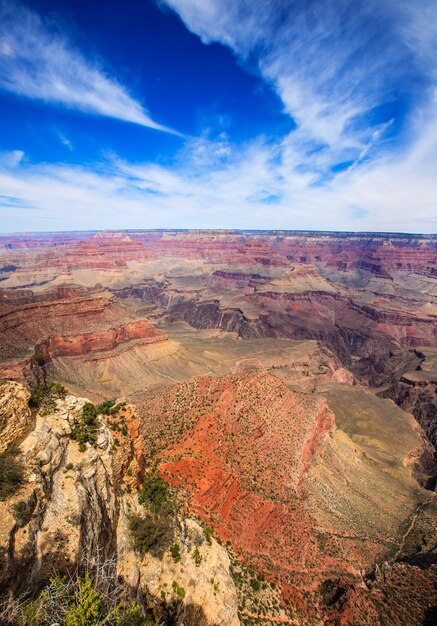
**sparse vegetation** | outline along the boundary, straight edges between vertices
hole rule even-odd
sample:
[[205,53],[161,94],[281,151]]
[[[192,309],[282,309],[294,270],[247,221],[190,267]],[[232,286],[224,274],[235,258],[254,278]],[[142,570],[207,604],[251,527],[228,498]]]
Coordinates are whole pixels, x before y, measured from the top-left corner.
[[173,581],[172,586],[174,592],[179,600],[183,600],[185,597],[186,593],[184,587],[177,585],[179,584],[175,581]]
[[102,414],[108,416],[115,415],[118,411],[126,406],[126,402],[115,404],[115,401],[111,401],[107,400],[97,406],[97,410],[98,414]]
[[142,554],[149,551],[157,555],[161,555],[169,548],[173,535],[175,519],[175,507],[167,483],[154,471],[146,475],[142,488],[138,496],[139,503],[143,505],[145,511],[143,516],[132,515],[129,520],[130,533],[136,550]]
[[129,529],[131,538],[135,549],[139,554],[143,555],[149,552],[157,556],[161,556],[169,546],[173,536],[172,524],[168,518],[144,512],[143,516],[133,515],[129,516]]
[[91,402],[86,402],[83,407],[82,412],[82,417],[79,423],[72,432],[72,438],[78,442],[80,451],[83,452],[86,448],[86,443],[89,443],[94,446],[97,440],[98,424],[97,419],[98,413],[96,408]]
[[193,552],[193,557],[196,567],[199,567],[202,561],[202,556],[197,546]]
[[99,415],[114,415],[126,406],[126,402],[120,402],[116,405],[114,400],[106,400],[97,406],[97,411]]
[[115,403],[116,402],[107,400],[97,406],[97,410],[99,414],[107,415],[107,416],[111,414],[111,411],[115,404]]
[[20,527],[26,525],[30,520],[35,507],[36,501],[32,498],[27,498],[29,499],[19,501],[13,505],[12,510],[14,516],[17,524]]
[[213,532],[212,528],[207,526],[203,530],[205,538],[208,544],[208,545],[212,545],[212,542]]
[[67,391],[65,387],[59,383],[54,382],[44,381],[31,389],[31,393],[28,404],[31,409],[37,409],[42,413],[48,413],[52,411],[56,408],[55,399],[63,399],[67,396]]
[[174,562],[177,563],[181,561],[181,555],[179,545],[176,543],[172,545],[170,549],[170,553]]
[[154,514],[165,515],[173,512],[173,503],[170,496],[168,484],[154,471],[150,473],[146,474],[142,488],[138,496],[139,503],[148,507]]
[[0,454],[0,501],[3,501],[16,493],[20,488],[24,480],[24,470],[16,448],[10,447],[4,452]]
[[6,596],[0,604],[0,623],[5,626],[45,626],[49,624],[57,624],[61,626],[101,626],[105,624],[113,626],[149,626],[158,625],[157,621],[147,615],[144,609],[138,603],[127,599],[126,591],[116,580],[111,588],[96,584],[89,572],[82,576],[66,578],[55,577],[50,580],[49,585],[34,599],[15,599],[12,595]]

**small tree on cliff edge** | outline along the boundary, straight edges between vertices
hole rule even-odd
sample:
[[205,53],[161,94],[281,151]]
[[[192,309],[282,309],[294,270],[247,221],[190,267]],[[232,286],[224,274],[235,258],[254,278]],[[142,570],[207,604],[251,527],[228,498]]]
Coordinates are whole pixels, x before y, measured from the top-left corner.
[[32,356],[29,363],[31,375],[33,376],[34,382],[32,386],[36,386],[47,382],[47,363],[46,359],[44,355],[41,351],[36,351]]

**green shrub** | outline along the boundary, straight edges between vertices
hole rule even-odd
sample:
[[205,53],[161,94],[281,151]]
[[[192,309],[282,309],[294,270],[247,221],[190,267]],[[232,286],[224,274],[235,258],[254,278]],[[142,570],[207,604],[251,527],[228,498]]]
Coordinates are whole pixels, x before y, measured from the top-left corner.
[[96,407],[90,402],[86,402],[83,406],[82,413],[82,419],[86,425],[91,425],[95,424],[98,414]]
[[42,593],[37,599],[29,601],[23,604],[16,621],[17,626],[45,626],[46,622],[46,614],[44,604],[44,598]]
[[135,548],[141,555],[149,551],[161,557],[169,547],[172,540],[175,521],[175,509],[168,485],[154,470],[152,473],[146,474],[142,488],[138,495],[138,500],[146,510],[143,516],[133,515],[129,518],[129,527],[132,540]]
[[96,626],[102,623],[101,619],[103,616],[103,595],[94,589],[90,576],[88,573],[84,579],[78,578],[76,591],[69,605],[65,614],[65,626]]
[[181,555],[179,545],[175,543],[171,546],[170,551],[172,558],[175,563],[177,563],[181,561]]
[[118,403],[120,404],[115,404],[115,401],[109,401],[104,401],[104,402],[97,406],[97,410],[99,414],[102,414],[108,416],[116,414],[122,408],[126,407],[126,402]]
[[76,426],[73,431],[71,437],[79,443],[79,451],[84,452],[86,448],[86,443],[89,443],[94,446],[97,440],[98,426],[97,418],[98,416],[97,409],[92,403],[86,402],[83,407],[81,420]]
[[169,518],[146,513],[142,516],[132,515],[129,518],[129,529],[131,538],[135,549],[139,554],[143,555],[148,552],[161,557],[168,548],[173,536],[172,522]]
[[127,599],[127,589],[117,580],[116,575],[109,588],[107,578],[99,579],[104,587],[97,587],[89,573],[85,577],[71,576],[63,578],[57,577],[51,579],[49,584],[39,594],[35,599],[25,600],[21,598],[5,597],[0,600],[0,623],[4,626],[47,626],[52,623],[61,626],[101,626],[105,624],[109,626],[158,626],[159,622],[150,618],[143,608],[136,602]]
[[202,556],[198,548],[196,547],[193,553],[193,557],[196,567],[199,567],[201,563],[202,559]]
[[175,593],[178,599],[182,600],[184,599],[186,594],[185,590],[181,585],[180,587],[176,581],[173,581],[172,586],[173,590]]
[[26,525],[30,520],[35,507],[36,502],[34,498],[27,498],[29,499],[19,501],[13,505],[12,510],[14,516],[17,524],[20,527]]
[[104,402],[97,406],[97,412],[100,414],[106,415],[107,416],[111,414],[111,410],[115,403],[116,402],[112,401],[107,400],[109,401],[104,401]]
[[53,411],[56,406],[55,401],[57,399],[63,399],[67,396],[67,391],[65,387],[59,383],[46,381],[37,385],[31,389],[31,394],[28,401],[29,407],[33,409],[40,409],[46,412]]
[[146,474],[142,488],[138,495],[138,499],[139,503],[145,505],[153,512],[160,515],[167,515],[173,512],[173,505],[170,497],[168,484],[155,472]]
[[24,470],[21,461],[18,456],[18,450],[14,447],[10,447],[4,452],[0,454],[0,501],[3,501],[16,493],[20,488],[24,481]]
[[211,527],[206,527],[203,529],[204,535],[205,537],[208,544],[208,545],[212,545],[212,543],[213,531]]

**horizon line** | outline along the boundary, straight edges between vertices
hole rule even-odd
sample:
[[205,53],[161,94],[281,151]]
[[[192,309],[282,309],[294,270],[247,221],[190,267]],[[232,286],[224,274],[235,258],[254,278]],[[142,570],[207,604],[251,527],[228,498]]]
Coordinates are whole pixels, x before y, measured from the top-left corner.
[[427,233],[425,232],[417,233],[406,231],[353,231],[331,230],[303,229],[258,229],[236,228],[134,228],[104,229],[89,229],[42,231],[22,231],[0,232],[0,238],[29,236],[60,235],[66,235],[110,233],[182,233],[215,233],[238,234],[260,234],[283,235],[293,234],[308,235],[337,235],[346,237],[349,236],[375,236],[384,237],[397,236],[404,237],[437,238],[437,233]]

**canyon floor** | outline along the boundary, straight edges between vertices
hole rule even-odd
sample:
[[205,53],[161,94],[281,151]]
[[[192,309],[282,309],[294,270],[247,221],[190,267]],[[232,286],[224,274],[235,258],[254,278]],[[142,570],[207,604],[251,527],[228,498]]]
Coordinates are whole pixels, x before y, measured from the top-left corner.
[[[23,469],[15,489],[2,491],[0,501],[0,584],[4,594],[33,598],[55,574],[84,570],[88,564],[107,560],[130,593],[157,623],[215,626],[250,624],[417,626],[435,624],[437,571],[436,500],[437,393],[437,236],[388,234],[201,231],[130,231],[118,232],[0,236],[0,458],[7,465],[10,454]],[[145,487],[151,480],[167,490],[173,504],[171,519],[144,504]],[[139,547],[135,532],[150,519],[144,549]],[[91,426],[86,421],[87,402],[97,407]],[[161,550],[151,541],[159,526]],[[38,389],[48,390],[49,399],[36,398]],[[56,396],[55,381],[66,389]]]

